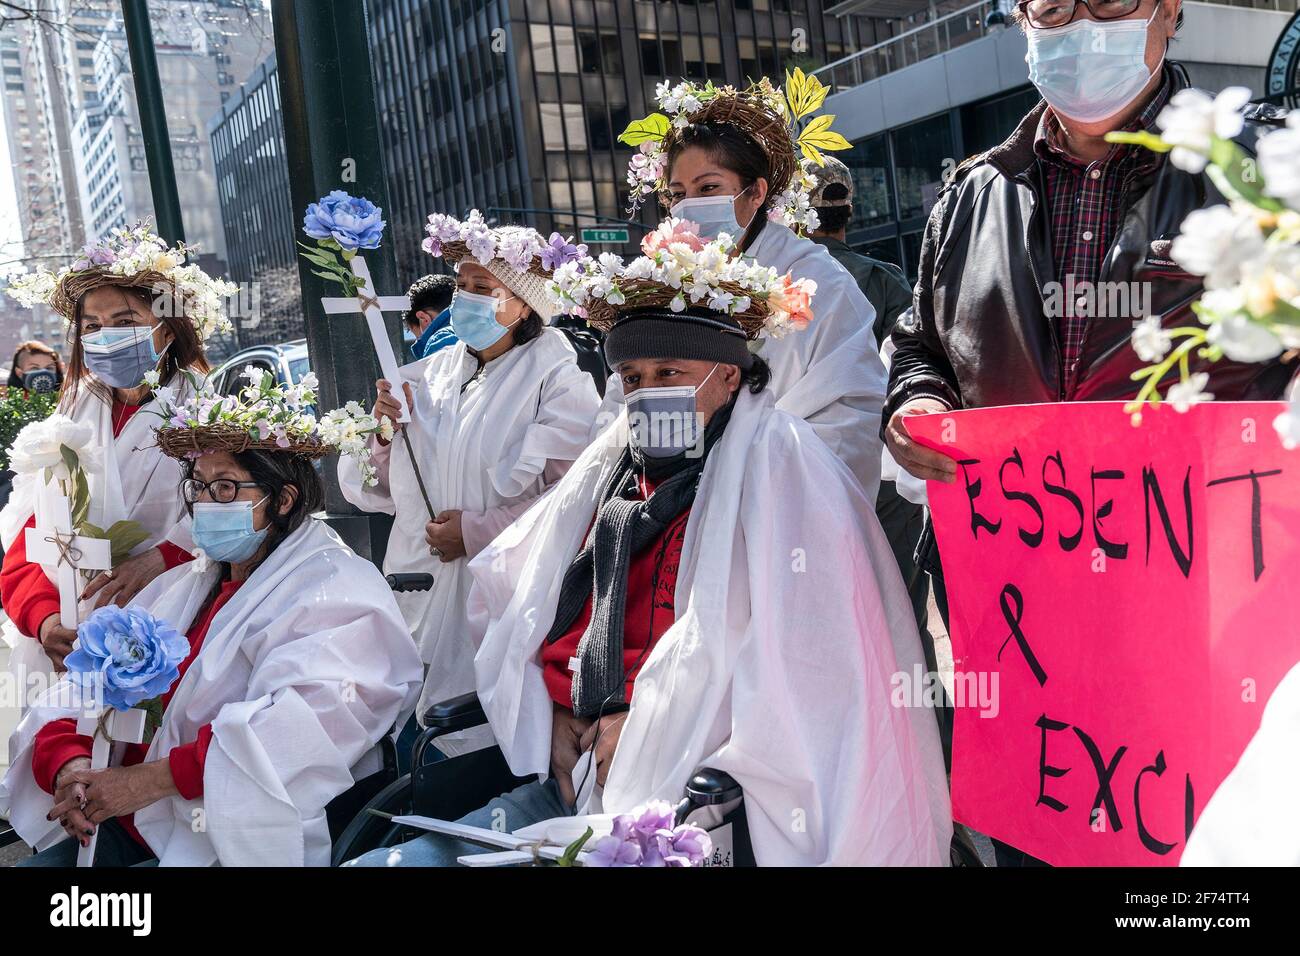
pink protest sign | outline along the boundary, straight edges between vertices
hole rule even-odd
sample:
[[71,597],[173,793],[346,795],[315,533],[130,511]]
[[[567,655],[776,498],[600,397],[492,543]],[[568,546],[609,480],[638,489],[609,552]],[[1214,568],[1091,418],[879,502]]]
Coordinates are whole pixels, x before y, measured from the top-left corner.
[[[951,788],[956,819],[1054,865],[1171,865],[1177,863],[1195,819],[1254,734],[1271,692],[1300,657],[1295,604],[1300,585],[1300,450],[1285,451],[1271,425],[1282,403],[1208,403],[1181,414],[1166,407],[1149,411],[1135,428],[1119,403],[1078,403],[977,409],[910,419],[909,430],[922,444],[942,450],[959,461],[955,483],[928,482],[928,490],[950,604],[957,703]],[[975,707],[973,686],[995,689],[993,706]]]

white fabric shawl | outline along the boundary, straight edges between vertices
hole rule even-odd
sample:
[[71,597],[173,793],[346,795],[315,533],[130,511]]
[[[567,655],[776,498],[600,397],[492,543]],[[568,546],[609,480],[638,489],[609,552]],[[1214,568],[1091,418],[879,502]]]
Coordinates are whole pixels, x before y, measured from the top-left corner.
[[[403,379],[412,383],[414,406],[409,435],[435,514],[450,509],[479,512],[538,496],[545,488],[543,473],[549,460],[574,461],[586,446],[591,421],[600,402],[590,377],[577,366],[575,352],[562,332],[548,328],[536,339],[512,349],[486,365],[479,379],[462,391],[478,364],[462,342],[403,368]],[[424,533],[429,516],[404,443],[398,436],[387,451],[388,470],[376,487],[364,488],[353,458],[340,458],[338,474],[344,497],[362,510],[396,515],[384,562],[384,572],[425,572],[434,575],[434,586],[429,591],[400,593],[397,599],[428,671],[416,714],[421,717],[429,705],[473,690],[472,646],[466,626],[465,603],[470,584],[466,558],[443,564],[430,554]]]
[[1300,665],[1295,666],[1276,687],[1265,708],[1259,728],[1236,765],[1215,792],[1198,819],[1179,863],[1183,866],[1300,866],[1300,819],[1296,812],[1296,795],[1300,785]]
[[[604,812],[624,812],[649,799],[679,800],[689,775],[702,764],[725,770],[743,785],[750,833],[760,865],[946,864],[952,826],[935,715],[927,709],[900,709],[890,705],[891,675],[921,666],[921,649],[907,595],[870,501],[847,470],[805,423],[775,408],[770,395],[741,392],[726,431],[710,453],[689,518],[675,590],[677,618],[653,648],[636,680],[632,703],[601,798]],[[552,703],[544,685],[539,650],[554,616],[563,574],[584,540],[601,490],[627,439],[625,416],[589,448],[551,492],[472,562],[471,625],[480,645],[475,664],[480,697],[513,772],[549,773]]]
[[[873,502],[879,488],[882,446],[879,431],[888,377],[875,341],[873,327],[875,311],[851,275],[821,245],[799,237],[787,227],[769,220],[746,255],[784,275],[814,280],[818,286],[812,301],[813,321],[806,330],[777,338],[761,338],[757,352],[772,368],[771,392],[775,395],[777,408],[805,421],[855,475]],[[623,401],[621,381],[616,374],[611,376],[592,437],[607,427],[620,412]]]
[[[328,865],[331,848],[324,807],[372,768],[368,757],[418,690],[422,670],[388,586],[373,565],[355,555],[323,522],[310,518],[277,547],[213,618],[199,654],[176,689],[145,760],[163,759],[174,747],[194,740],[203,724],[213,724],[213,738],[204,763],[204,795],[192,802],[175,795],[136,812],[135,824],[163,865]],[[11,765],[0,787],[0,804],[10,803],[11,823],[26,842],[42,849],[66,837],[57,822],[44,819],[53,799],[36,785],[31,768],[33,738],[51,720],[71,716],[66,681],[60,681],[30,710],[10,739]],[[199,574],[189,565],[171,569],[142,591],[136,602],[186,633],[217,581],[216,564]]]

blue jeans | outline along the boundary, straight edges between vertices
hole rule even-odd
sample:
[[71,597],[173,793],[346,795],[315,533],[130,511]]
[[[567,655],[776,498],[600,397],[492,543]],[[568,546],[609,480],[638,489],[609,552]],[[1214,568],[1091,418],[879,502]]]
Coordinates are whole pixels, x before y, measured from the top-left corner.
[[[457,822],[486,829],[493,829],[511,832],[540,821],[573,814],[561,798],[553,777],[543,782],[532,782],[494,799],[485,806],[462,817]],[[347,862],[344,866],[383,867],[456,867],[458,856],[495,852],[490,849],[461,841],[441,834],[426,833],[416,838],[392,848],[378,848]]]
[[[136,841],[116,819],[110,819],[99,826],[99,833],[93,866],[98,867],[123,867],[156,864],[156,859],[146,848]],[[15,866],[69,868],[76,867],[79,846],[76,840],[69,838],[19,862]]]

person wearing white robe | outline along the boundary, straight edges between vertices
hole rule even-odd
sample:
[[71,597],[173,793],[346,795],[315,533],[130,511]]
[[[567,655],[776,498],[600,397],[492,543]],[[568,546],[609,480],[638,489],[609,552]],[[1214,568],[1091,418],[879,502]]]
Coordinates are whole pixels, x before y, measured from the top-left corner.
[[[777,407],[760,360],[748,357],[739,325],[706,310],[621,317],[605,341],[607,361],[639,397],[666,386],[688,386],[705,421],[703,469],[690,502],[672,592],[673,617],[664,631],[615,683],[631,682],[627,709],[610,715],[607,696],[591,718],[578,683],[587,679],[589,626],[566,672],[574,685],[572,711],[556,700],[545,652],[574,607],[565,586],[587,579],[579,558],[586,542],[599,554],[601,523],[628,507],[627,491],[615,493],[625,468],[633,468],[646,510],[668,482],[630,433],[627,413],[587,449],[557,486],[472,562],[471,623],[479,648],[474,661],[479,698],[512,772],[541,778],[468,815],[460,822],[515,831],[542,820],[577,812],[625,813],[650,800],[678,801],[692,772],[706,765],[729,773],[742,787],[750,837],[758,865],[945,865],[952,834],[948,792],[934,718],[927,712],[890,703],[892,675],[920,667],[921,651],[910,605],[869,497],[809,424]],[[394,848],[374,849],[352,862],[367,866],[448,865],[476,848],[431,833]],[[618,609],[636,604],[629,575]],[[648,496],[643,485],[654,472],[662,480]],[[588,593],[591,621],[597,620],[596,597]],[[671,467],[688,468],[690,448]]]
[[1180,866],[1300,866],[1300,816],[1296,809],[1296,795],[1300,788],[1300,676],[1300,663],[1292,668],[1274,690],[1265,707],[1259,728],[1232,771],[1222,782],[1200,814],[1180,859]]
[[[553,313],[542,278],[534,272],[521,272],[497,257],[485,263],[447,251],[446,257],[457,264],[458,299],[486,296],[496,299],[497,341],[475,350],[465,340],[401,369],[403,389],[412,405],[412,420],[391,443],[370,439],[378,483],[367,487],[355,460],[341,457],[337,471],[343,496],[362,510],[396,515],[384,559],[385,573],[424,572],[434,576],[430,590],[399,593],[398,600],[425,664],[427,677],[414,717],[420,719],[429,705],[473,690],[473,647],[469,640],[464,606],[470,585],[467,563],[561,476],[586,445],[599,400],[590,376],[578,367],[574,349],[561,331],[544,326]],[[375,413],[396,421],[399,412],[387,382],[381,379]],[[452,329],[458,325],[458,300],[452,298]],[[439,741],[455,749],[462,737]],[[503,227],[497,234],[508,234],[519,227]]]
[[[92,446],[100,452],[93,468],[86,469],[90,503],[87,521],[105,530],[120,520],[137,522],[145,536],[115,569],[94,576],[82,594],[85,610],[111,602],[124,605],[155,576],[186,559],[192,547],[184,505],[179,495],[180,465],[153,447],[153,429],[161,422],[160,407],[153,387],[139,378],[147,372],[157,373],[158,388],[181,397],[192,390],[186,374],[201,377],[209,368],[197,330],[185,314],[153,314],[153,288],[117,284],[106,274],[103,285],[94,286],[94,275],[79,275],[81,293],[72,303],[72,358],[58,411],[92,430]],[[56,568],[43,566],[49,585],[33,578],[23,547],[13,547],[34,516],[38,526],[49,527],[53,494],[40,475],[16,475],[12,495],[0,515],[0,542],[7,555],[0,584],[9,618],[4,624],[5,638],[15,650],[12,667],[30,672],[61,668],[62,657],[71,649],[72,632],[60,625],[52,584]],[[133,387],[111,385],[93,372],[101,356],[87,352],[83,340],[100,334],[145,334],[153,329],[142,349],[151,346],[157,363],[139,359],[126,380],[137,381]]]
[[[11,766],[0,785],[0,803],[7,803],[15,831],[40,852],[22,865],[67,866],[76,859],[76,842],[67,836],[99,826],[117,854],[107,863],[97,848],[96,865],[125,865],[154,856],[164,866],[328,866],[331,844],[325,809],[331,800],[380,767],[377,746],[418,691],[422,670],[391,592],[375,566],[355,555],[326,524],[310,515],[323,504],[323,490],[311,463],[289,451],[260,449],[242,452],[208,451],[189,467],[202,486],[186,493],[199,507],[234,496],[252,506],[254,533],[265,535],[248,559],[202,562],[174,568],[153,581],[135,600],[140,607],[202,643],[176,684],[142,762],[96,771],[69,760],[55,777],[53,797],[36,780],[32,762],[38,733],[52,721],[80,715],[71,681],[58,681],[29,711],[10,739]],[[196,795],[183,796],[172,760],[177,750],[207,732],[210,740],[200,761],[201,787]],[[134,812],[133,825],[147,847],[134,843],[116,818]],[[206,632],[196,639],[191,628],[206,619]]]
[[[688,124],[675,131],[675,143],[667,149],[666,192],[659,198],[670,207],[672,216],[698,223],[701,235],[712,237],[723,231],[737,239],[741,255],[795,278],[815,281],[818,321],[801,336],[761,337],[754,347],[772,369],[771,387],[778,408],[809,422],[822,440],[846,463],[873,500],[880,482],[880,423],[888,378],[872,331],[876,313],[850,273],[823,247],[768,216],[788,182],[774,180],[775,163],[765,150],[779,148],[766,138],[760,143],[735,124],[710,121]],[[602,408],[605,424],[613,417],[622,398],[616,375],[611,377]]]

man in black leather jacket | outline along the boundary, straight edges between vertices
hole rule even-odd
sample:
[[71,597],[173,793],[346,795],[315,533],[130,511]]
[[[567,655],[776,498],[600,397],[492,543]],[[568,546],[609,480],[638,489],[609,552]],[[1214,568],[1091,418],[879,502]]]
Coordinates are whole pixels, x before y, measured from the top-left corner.
[[[1184,271],[1170,256],[1172,241],[1189,211],[1226,202],[1206,175],[1180,171],[1164,156],[1135,146],[1108,145],[1103,136],[1111,130],[1153,129],[1156,116],[1173,95],[1190,84],[1184,69],[1164,57],[1181,17],[1180,0],[1020,0],[1015,18],[1029,36],[1031,77],[1044,97],[1004,143],[959,165],[931,213],[924,237],[912,308],[900,316],[892,332],[895,350],[883,418],[885,442],[899,465],[918,478],[953,481],[956,471],[954,459],[910,441],[900,421],[907,416],[953,409],[1046,402],[1133,399],[1139,386],[1130,375],[1145,365],[1129,342],[1135,321],[1148,314],[1160,315],[1165,329],[1198,323],[1191,306],[1203,292],[1202,278]],[[1125,64],[1135,76],[1132,92],[1115,94],[1114,84],[1088,90],[1088,73],[1111,80],[1112,70],[1096,70],[1100,57],[1050,61],[1059,25],[1094,31],[1093,40],[1113,38],[1105,21],[1146,22],[1145,54],[1139,46]],[[1281,399],[1295,367],[1282,358],[1262,364],[1193,360],[1191,370],[1209,373],[1208,391],[1218,400]],[[1237,141],[1249,154],[1260,133],[1282,122],[1284,110],[1252,105]],[[918,549],[918,564],[930,571],[939,608],[946,622],[948,601],[929,528]],[[1037,862],[1008,847],[995,844],[1000,866]],[[1138,304],[1140,308],[1100,313],[1104,301]],[[1080,288],[1096,292],[1091,304],[1070,294]],[[1070,117],[1089,112],[1104,119],[1085,122]]]

